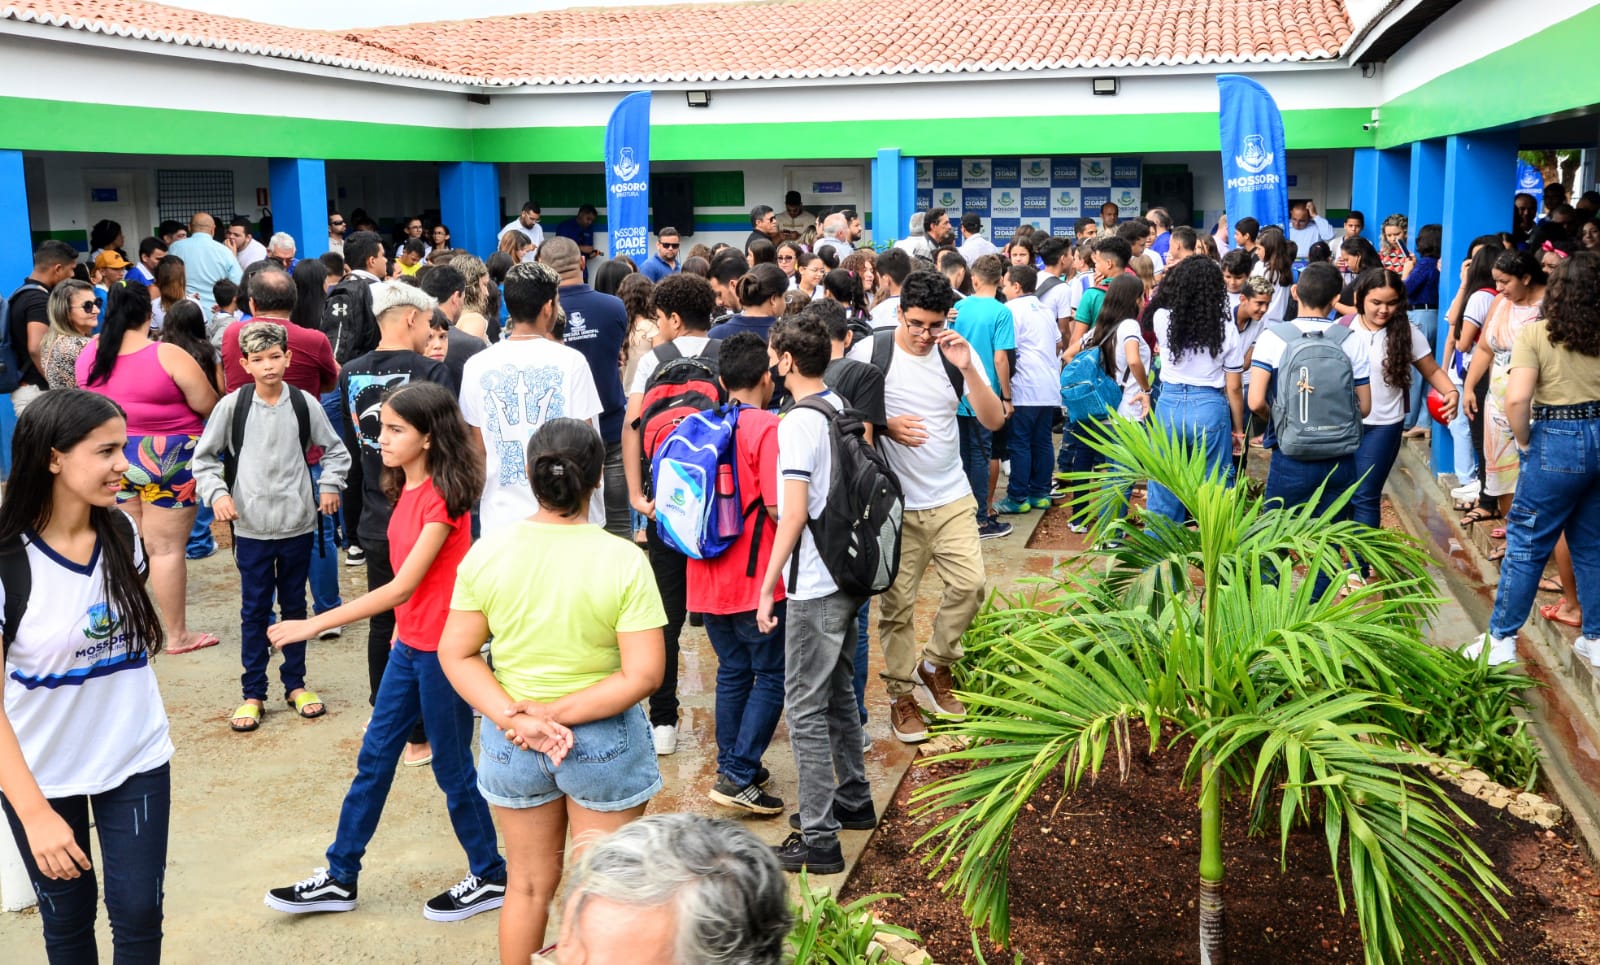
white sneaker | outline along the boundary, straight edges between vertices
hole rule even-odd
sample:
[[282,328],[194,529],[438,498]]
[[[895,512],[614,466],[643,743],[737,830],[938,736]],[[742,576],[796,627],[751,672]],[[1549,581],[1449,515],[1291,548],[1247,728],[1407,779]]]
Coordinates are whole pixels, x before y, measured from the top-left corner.
[[1585,637],[1580,637],[1574,642],[1573,650],[1576,655],[1586,661],[1593,667],[1600,668],[1600,639]]
[[652,734],[655,751],[658,756],[665,756],[672,755],[677,750],[677,727],[673,725],[657,725],[652,728]]
[[1489,649],[1488,664],[1493,665],[1500,665],[1517,661],[1516,642],[1515,636],[1495,638],[1486,633],[1481,637],[1464,647],[1459,651],[1464,658],[1476,661],[1487,643]]
[[1450,491],[1451,496],[1458,500],[1473,499],[1477,498],[1480,493],[1480,484],[1478,480],[1474,479],[1469,482],[1454,488]]
[[332,627],[318,634],[318,640],[327,640],[336,639],[341,637],[341,628],[337,627]]

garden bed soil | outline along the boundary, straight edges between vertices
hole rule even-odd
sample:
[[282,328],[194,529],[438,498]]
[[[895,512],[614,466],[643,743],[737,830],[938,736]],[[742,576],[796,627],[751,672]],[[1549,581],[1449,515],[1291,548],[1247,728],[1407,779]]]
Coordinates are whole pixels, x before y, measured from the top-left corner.
[[[1070,531],[1071,512],[1068,506],[1056,506],[1046,511],[1027,544],[1027,549],[1060,552],[1080,553],[1086,549],[1085,536]],[[1382,528],[1392,530],[1404,530],[1388,496],[1383,496],[1380,512],[1380,524]],[[1136,516],[1144,511],[1145,505],[1144,495],[1137,491],[1130,503]]]
[[[1197,870],[1199,849],[1196,787],[1179,787],[1187,746],[1146,756],[1143,729],[1135,725],[1128,781],[1119,783],[1114,760],[1094,785],[1087,782],[1063,804],[1059,772],[1030,801],[1014,830],[1011,870],[1012,953],[983,942],[988,962],[1010,964],[1016,951],[1027,963],[1145,963],[1198,961]],[[1280,871],[1276,823],[1265,837],[1248,838],[1242,795],[1227,804],[1224,831],[1228,948],[1230,965],[1332,965],[1362,962],[1362,945],[1353,908],[1342,916],[1320,826],[1298,830],[1289,839],[1285,868]],[[1514,965],[1576,965],[1600,962],[1600,878],[1567,828],[1545,831],[1455,791],[1451,796],[1478,826],[1473,836],[1512,891],[1501,899],[1510,920],[1494,920],[1503,938],[1499,960]],[[916,765],[909,771],[846,888],[846,899],[881,891],[904,896],[876,906],[885,921],[915,930],[934,961],[948,965],[973,962],[969,927],[956,896],[941,895],[913,843],[933,822],[911,820],[908,801],[913,792],[955,767]],[[1348,868],[1341,871],[1348,899]]]

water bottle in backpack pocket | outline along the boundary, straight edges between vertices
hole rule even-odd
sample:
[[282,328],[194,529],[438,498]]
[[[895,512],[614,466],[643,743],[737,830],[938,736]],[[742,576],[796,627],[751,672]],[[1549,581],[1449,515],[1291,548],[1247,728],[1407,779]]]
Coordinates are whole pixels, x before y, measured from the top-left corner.
[[1320,331],[1306,332],[1290,321],[1269,329],[1286,344],[1274,375],[1271,421],[1279,452],[1301,461],[1323,461],[1353,454],[1360,446],[1363,417],[1355,390],[1353,367],[1342,346],[1351,330],[1340,325],[1330,325]]
[[738,405],[693,413],[685,418],[656,446],[651,465],[652,489],[655,495],[657,531],[664,543],[691,559],[709,559],[721,554],[738,539],[744,527],[736,469]]

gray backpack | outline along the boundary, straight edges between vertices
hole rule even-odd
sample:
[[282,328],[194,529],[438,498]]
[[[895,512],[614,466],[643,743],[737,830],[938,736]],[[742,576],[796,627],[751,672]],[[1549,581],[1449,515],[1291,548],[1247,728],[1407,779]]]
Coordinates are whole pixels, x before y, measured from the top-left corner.
[[1322,461],[1350,455],[1360,446],[1363,419],[1355,389],[1352,365],[1342,346],[1351,330],[1335,324],[1319,332],[1304,332],[1291,321],[1273,326],[1270,330],[1286,343],[1276,371],[1271,420],[1279,452],[1302,461]]

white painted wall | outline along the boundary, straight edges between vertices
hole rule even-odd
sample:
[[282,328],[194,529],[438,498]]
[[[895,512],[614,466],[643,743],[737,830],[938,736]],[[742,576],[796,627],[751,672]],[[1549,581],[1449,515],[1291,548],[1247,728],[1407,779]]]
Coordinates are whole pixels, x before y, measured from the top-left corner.
[[[1439,18],[1395,55],[1380,71],[1382,101],[1388,101],[1446,73],[1520,41],[1600,3],[1600,0],[1563,0],[1547,3],[1534,3],[1527,0],[1464,0]],[[1507,78],[1507,96],[1515,97],[1516,84],[1536,82],[1529,78]]]
[[[135,174],[135,207],[144,214],[139,224],[123,224],[127,242],[132,248],[158,224],[155,171],[159,168],[193,170],[231,170],[234,175],[234,211],[212,213],[219,218],[237,213],[257,217],[255,188],[267,186],[267,160],[261,159],[167,157],[158,160],[120,155],[51,153],[46,155],[25,155],[25,161],[37,156],[44,162],[38,165],[24,164],[29,180],[30,220],[33,230],[86,230],[93,221],[85,215],[89,186],[86,176],[99,171],[125,171]],[[42,174],[42,187],[36,180]]]

